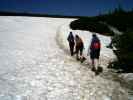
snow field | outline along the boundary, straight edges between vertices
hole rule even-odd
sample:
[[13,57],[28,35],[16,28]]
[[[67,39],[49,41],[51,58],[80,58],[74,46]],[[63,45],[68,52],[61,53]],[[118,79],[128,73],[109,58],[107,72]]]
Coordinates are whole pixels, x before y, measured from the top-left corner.
[[[61,28],[61,30],[58,28],[61,26],[66,27],[63,25],[67,24],[68,25],[73,19],[48,18],[32,17],[10,17],[0,16],[0,74],[0,100],[126,100],[127,94],[126,96],[126,91],[121,88],[119,84],[110,80],[104,79],[99,76],[96,77],[93,72],[92,73],[88,67],[84,66],[76,61],[75,58],[71,57],[59,47],[55,40],[60,41],[67,50],[67,44],[66,40],[67,32],[71,30],[68,28]],[[62,34],[55,34],[62,31]],[[55,37],[58,36],[59,40]]]

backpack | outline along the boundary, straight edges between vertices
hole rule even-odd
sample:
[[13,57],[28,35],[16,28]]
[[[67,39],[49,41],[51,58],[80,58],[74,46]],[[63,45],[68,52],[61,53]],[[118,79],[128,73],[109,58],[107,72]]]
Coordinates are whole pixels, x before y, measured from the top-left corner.
[[92,48],[93,49],[100,49],[101,47],[101,45],[99,41],[95,41],[94,43],[93,41]]
[[74,37],[71,35],[69,35],[67,39],[68,41],[73,43],[74,41]]

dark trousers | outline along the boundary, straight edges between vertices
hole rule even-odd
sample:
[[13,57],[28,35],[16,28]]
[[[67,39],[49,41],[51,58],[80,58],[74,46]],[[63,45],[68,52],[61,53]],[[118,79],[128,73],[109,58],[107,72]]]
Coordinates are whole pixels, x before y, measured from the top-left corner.
[[82,56],[83,50],[83,46],[82,45],[80,46],[76,46],[76,51],[75,51],[77,59],[79,59],[79,52],[81,57]]
[[69,42],[69,44],[71,56],[73,56],[74,52],[74,45],[76,45],[72,42]]

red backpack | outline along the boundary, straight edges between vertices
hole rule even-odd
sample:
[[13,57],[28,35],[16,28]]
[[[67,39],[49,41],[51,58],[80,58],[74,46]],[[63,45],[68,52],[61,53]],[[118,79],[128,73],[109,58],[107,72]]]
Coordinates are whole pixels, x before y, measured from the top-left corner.
[[92,45],[92,48],[95,49],[100,49],[101,47],[101,45],[99,41],[98,42],[94,42]]

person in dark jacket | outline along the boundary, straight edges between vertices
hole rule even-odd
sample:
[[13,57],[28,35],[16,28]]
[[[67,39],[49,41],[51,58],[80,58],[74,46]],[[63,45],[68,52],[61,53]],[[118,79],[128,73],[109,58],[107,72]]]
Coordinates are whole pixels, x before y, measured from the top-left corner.
[[[83,54],[84,45],[82,40],[77,34],[75,37],[76,49],[75,47],[76,50],[75,51],[77,60],[82,60],[83,57],[82,52]],[[80,57],[79,55],[80,53]]]
[[74,41],[74,37],[72,33],[73,32],[70,32],[67,39],[69,43],[70,51],[72,57],[74,53],[74,48],[75,42]]
[[[92,37],[91,44],[89,48],[90,50],[90,57],[92,61],[92,69],[95,71],[98,69],[99,61],[100,52],[101,44],[99,39],[96,34],[93,34]],[[95,60],[97,60],[97,66],[95,61]]]

